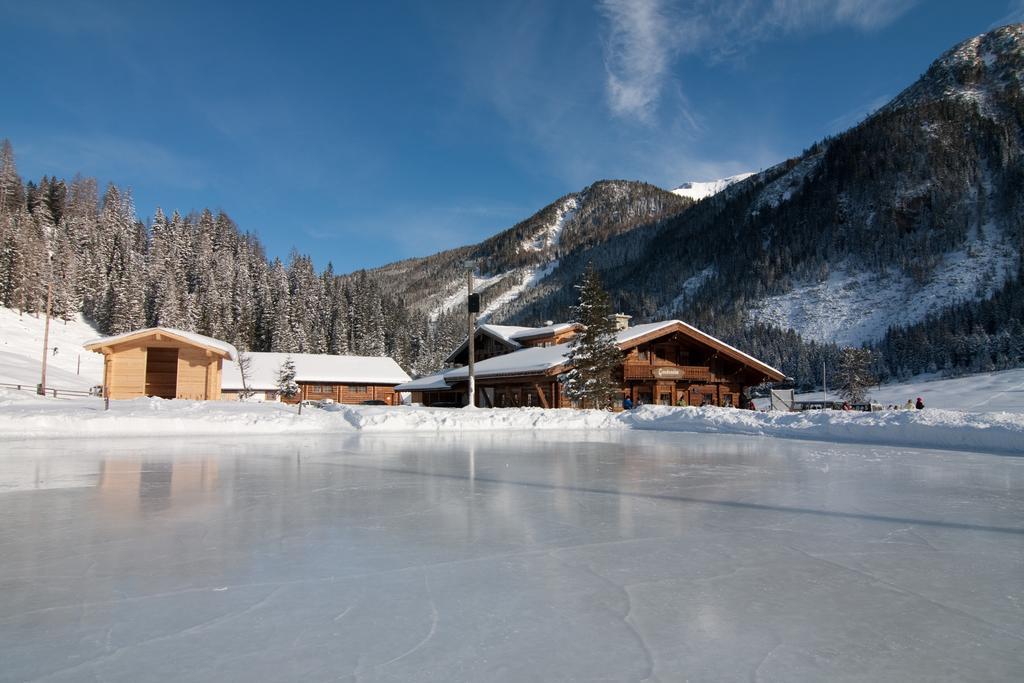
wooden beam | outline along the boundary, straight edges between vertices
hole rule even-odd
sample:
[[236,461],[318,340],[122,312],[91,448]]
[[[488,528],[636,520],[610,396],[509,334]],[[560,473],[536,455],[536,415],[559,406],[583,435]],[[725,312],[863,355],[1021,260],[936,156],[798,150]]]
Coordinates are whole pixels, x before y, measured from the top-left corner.
[[541,404],[544,409],[549,409],[549,404],[546,397],[545,392],[541,389],[539,384],[535,383],[532,385],[539,396]]

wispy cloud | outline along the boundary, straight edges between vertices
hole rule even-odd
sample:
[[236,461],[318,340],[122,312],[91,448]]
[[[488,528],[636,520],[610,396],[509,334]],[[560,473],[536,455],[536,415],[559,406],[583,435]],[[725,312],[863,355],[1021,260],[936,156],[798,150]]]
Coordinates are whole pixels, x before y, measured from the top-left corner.
[[89,135],[54,135],[38,140],[28,140],[22,147],[26,156],[31,156],[40,167],[58,171],[69,177],[77,172],[109,179],[117,183],[155,183],[177,188],[192,190],[203,188],[205,184],[203,180],[208,174],[200,162],[159,144],[147,140],[103,134]]
[[610,26],[605,47],[609,105],[614,113],[647,121],[651,118],[667,75],[675,43],[669,29],[670,23],[661,0],[605,0],[600,7]]
[[92,33],[111,34],[129,31],[129,24],[126,20],[122,11],[95,0],[57,0],[46,2],[23,2],[19,0],[0,0],[0,15],[4,15],[8,21],[41,28],[55,33],[66,34]]
[[616,116],[652,124],[660,101],[672,81],[672,61],[683,55],[697,55],[711,63],[745,56],[759,44],[787,36],[844,27],[867,31],[883,28],[911,9],[920,0],[772,0],[766,3],[747,0],[696,0],[676,5],[665,0],[601,0],[601,12],[607,22],[604,55],[607,72],[606,90],[609,107]]
[[856,125],[893,99],[891,95],[886,94],[877,97],[868,102],[864,103],[845,113],[838,116],[827,123],[826,128],[831,133],[838,133],[846,130]]
[[993,23],[989,28],[994,28],[1010,24],[1024,22],[1024,0],[1011,0],[1008,5],[1008,13]]

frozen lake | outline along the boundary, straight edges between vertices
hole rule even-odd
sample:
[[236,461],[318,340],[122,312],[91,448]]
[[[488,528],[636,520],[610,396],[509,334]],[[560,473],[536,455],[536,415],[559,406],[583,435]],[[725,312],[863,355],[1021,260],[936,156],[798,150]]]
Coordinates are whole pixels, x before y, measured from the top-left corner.
[[5,444],[0,459],[0,681],[274,680],[459,681],[590,680],[1021,680],[1024,676],[1024,458],[724,436],[633,432],[621,434],[506,434],[454,437],[389,435],[230,442],[63,441]]

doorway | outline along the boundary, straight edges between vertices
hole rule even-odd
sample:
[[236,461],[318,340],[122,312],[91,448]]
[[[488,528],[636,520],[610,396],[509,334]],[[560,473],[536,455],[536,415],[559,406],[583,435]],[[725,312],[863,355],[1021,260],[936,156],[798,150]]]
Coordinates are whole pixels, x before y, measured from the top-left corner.
[[176,398],[177,380],[178,348],[147,348],[145,387],[145,395],[170,399]]

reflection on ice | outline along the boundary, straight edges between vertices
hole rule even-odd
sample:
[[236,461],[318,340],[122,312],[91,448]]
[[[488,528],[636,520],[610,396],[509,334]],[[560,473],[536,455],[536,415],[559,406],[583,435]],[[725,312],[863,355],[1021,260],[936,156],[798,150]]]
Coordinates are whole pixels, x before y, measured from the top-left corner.
[[425,680],[821,678],[1012,679],[1024,674],[1024,458],[698,435],[697,434],[391,435],[188,442],[24,443],[0,461],[0,680],[303,679]]

